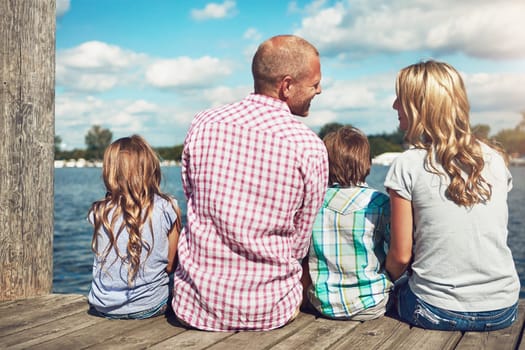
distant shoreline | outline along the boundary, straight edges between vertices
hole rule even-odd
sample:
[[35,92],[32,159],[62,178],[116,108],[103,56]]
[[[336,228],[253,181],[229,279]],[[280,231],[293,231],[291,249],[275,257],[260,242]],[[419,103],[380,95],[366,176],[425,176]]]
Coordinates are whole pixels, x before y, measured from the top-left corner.
[[[81,159],[57,160],[54,161],[54,168],[80,168],[93,167],[102,168],[102,161],[90,161],[80,158]],[[401,152],[387,152],[382,154],[378,155],[372,159],[372,164],[378,165],[389,166],[395,158],[401,154]],[[511,158],[509,162],[511,166],[525,166],[525,158]],[[161,160],[161,166],[180,166],[180,161],[172,160]]]
[[[54,160],[54,168],[102,168],[102,161],[88,161],[82,158],[78,159],[62,160]],[[180,166],[180,161],[170,160],[164,160],[160,162],[160,166]]]

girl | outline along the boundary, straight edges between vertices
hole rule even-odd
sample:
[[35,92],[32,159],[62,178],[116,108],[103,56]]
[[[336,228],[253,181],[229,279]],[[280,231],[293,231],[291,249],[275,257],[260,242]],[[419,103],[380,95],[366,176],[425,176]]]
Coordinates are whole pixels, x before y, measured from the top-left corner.
[[87,218],[94,226],[92,249],[95,255],[94,261],[92,286],[88,297],[92,313],[103,317],[121,319],[139,319],[162,315],[167,308],[169,274],[174,270],[176,250],[180,229],[180,212],[176,200],[160,192],[161,172],[159,160],[153,150],[142,137],[135,135],[117,140],[105,150],[103,162],[103,178],[107,191],[106,198],[93,203]]
[[391,243],[385,267],[395,281],[410,267],[407,282],[396,285],[397,310],[402,320],[424,328],[440,330],[485,331],[503,328],[512,324],[516,318],[520,285],[510,249],[507,245],[507,222],[508,218],[507,195],[512,186],[512,179],[502,152],[476,138],[470,128],[469,105],[463,81],[457,70],[445,63],[429,61],[405,67],[398,75],[396,85],[397,97],[392,107],[398,111],[400,128],[406,131],[405,140],[412,147],[395,159],[386,177],[385,186],[389,190],[391,203]]

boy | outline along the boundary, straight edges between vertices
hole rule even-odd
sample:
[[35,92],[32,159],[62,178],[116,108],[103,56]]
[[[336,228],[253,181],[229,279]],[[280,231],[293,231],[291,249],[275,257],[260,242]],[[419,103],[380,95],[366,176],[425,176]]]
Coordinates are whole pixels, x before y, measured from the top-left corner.
[[314,224],[307,266],[304,273],[305,296],[312,306],[324,316],[335,319],[370,320],[385,314],[392,284],[384,270],[384,264],[388,245],[390,213],[389,196],[369,187],[365,181],[371,166],[369,141],[366,136],[356,128],[345,126],[327,135],[323,140],[327,148],[329,161],[329,186],[322,206]]

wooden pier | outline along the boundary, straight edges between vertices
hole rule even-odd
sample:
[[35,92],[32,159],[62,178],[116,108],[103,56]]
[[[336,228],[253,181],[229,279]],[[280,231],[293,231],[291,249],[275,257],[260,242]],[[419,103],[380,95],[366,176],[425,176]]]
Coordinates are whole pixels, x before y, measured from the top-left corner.
[[109,320],[89,315],[86,296],[71,294],[50,294],[44,296],[21,300],[0,302],[0,349],[215,349],[247,349],[251,350],[264,349],[328,349],[332,350],[353,349],[411,349],[436,350],[453,349],[464,350],[494,349],[501,350],[508,349],[525,350],[525,344],[523,340],[525,313],[525,300],[520,300],[519,317],[513,326],[503,330],[490,332],[453,332],[431,331],[409,326],[390,317],[365,322],[349,321],[337,321],[319,318],[307,313],[301,313],[295,321],[280,329],[264,332],[209,332],[185,329],[171,316],[142,320]]

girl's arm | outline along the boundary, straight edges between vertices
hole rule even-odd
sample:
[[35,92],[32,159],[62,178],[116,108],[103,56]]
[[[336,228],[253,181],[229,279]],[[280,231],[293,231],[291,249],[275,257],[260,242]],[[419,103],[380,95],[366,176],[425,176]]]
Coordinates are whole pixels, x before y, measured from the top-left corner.
[[166,267],[166,271],[169,275],[171,273],[175,270],[176,264],[176,259],[177,247],[180,233],[181,229],[181,212],[179,207],[176,207],[176,212],[177,216],[176,220],[168,234],[168,244],[169,242],[168,251],[168,262]]
[[394,191],[389,189],[391,208],[391,235],[390,248],[387,255],[386,262],[386,268],[390,276],[393,281],[397,280],[405,271],[409,265],[412,256],[413,234],[413,219],[411,202],[401,197]]

